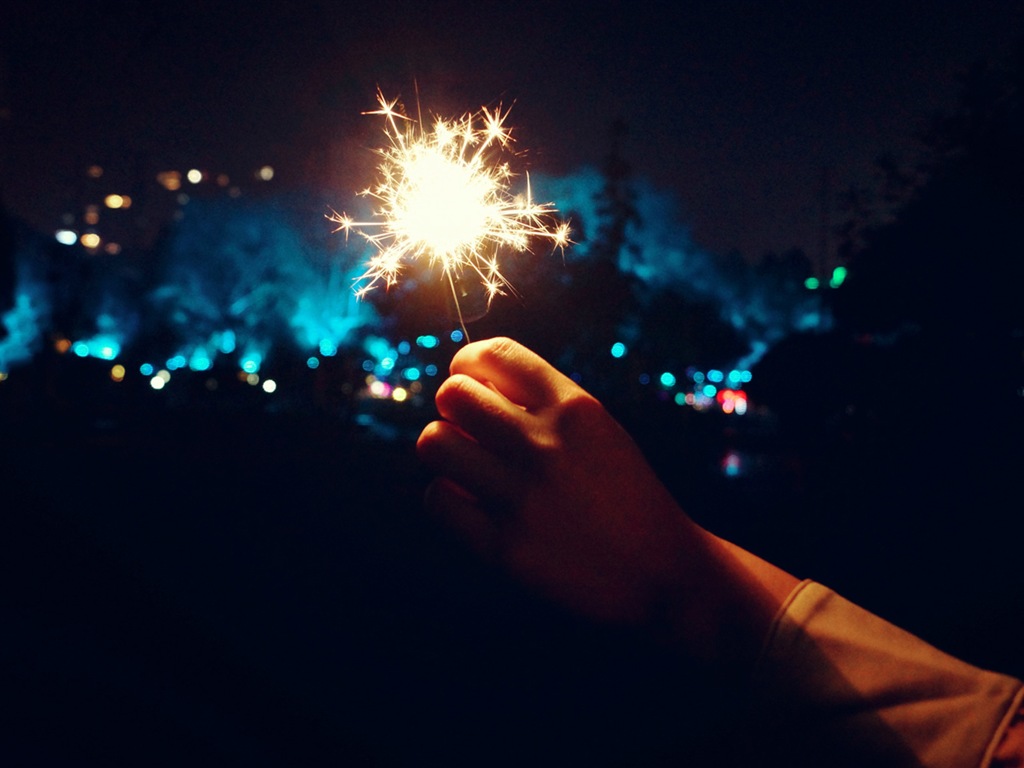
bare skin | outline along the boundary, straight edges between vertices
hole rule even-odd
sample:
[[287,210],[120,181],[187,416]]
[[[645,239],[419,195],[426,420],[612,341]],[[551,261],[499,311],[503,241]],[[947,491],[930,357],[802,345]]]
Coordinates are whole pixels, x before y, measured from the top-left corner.
[[435,400],[442,419],[426,426],[417,443],[418,456],[437,476],[427,492],[427,506],[465,539],[478,554],[502,567],[541,594],[575,612],[599,621],[642,626],[690,656],[737,670],[752,666],[775,614],[798,582],[797,578],[699,527],[684,513],[653,472],[634,442],[597,400],[534,353],[510,339],[498,338],[467,344],[452,359],[449,378],[440,386]]

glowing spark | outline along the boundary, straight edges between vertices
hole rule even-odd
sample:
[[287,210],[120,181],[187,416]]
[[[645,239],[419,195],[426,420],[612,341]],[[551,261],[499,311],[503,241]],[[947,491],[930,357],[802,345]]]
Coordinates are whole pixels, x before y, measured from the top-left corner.
[[360,233],[377,251],[367,262],[365,272],[356,280],[355,291],[361,297],[381,284],[394,286],[404,265],[425,259],[430,265],[439,263],[459,306],[454,284],[466,270],[476,274],[485,290],[489,302],[510,287],[500,270],[497,256],[501,247],[525,252],[532,238],[545,238],[561,249],[569,244],[569,224],[555,221],[553,204],[533,202],[528,178],[524,195],[511,193],[512,169],[502,157],[512,142],[511,130],[504,125],[509,111],[487,109],[455,119],[436,118],[429,128],[405,115],[396,99],[389,100],[378,90],[379,108],[363,114],[383,116],[388,145],[378,150],[380,160],[376,184],[360,193],[378,202],[373,221],[356,221],[345,213],[333,212],[328,218],[338,225],[335,231]]

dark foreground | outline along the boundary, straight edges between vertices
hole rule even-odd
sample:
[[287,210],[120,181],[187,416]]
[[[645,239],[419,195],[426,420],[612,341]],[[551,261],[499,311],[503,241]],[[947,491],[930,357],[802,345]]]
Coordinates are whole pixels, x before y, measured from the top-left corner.
[[[718,750],[744,699],[638,637],[577,621],[536,600],[476,561],[421,513],[420,501],[425,482],[406,432],[391,440],[320,419],[239,411],[228,415],[188,411],[109,419],[80,411],[7,417],[3,433],[0,654],[0,749],[6,765],[426,766],[687,764],[702,752]],[[972,662],[1024,675],[1020,503],[1014,491],[1021,453],[992,443],[944,458],[879,446],[876,452],[775,455],[761,476],[734,480],[673,464],[672,448],[651,434],[639,436],[675,489],[701,522],[802,575],[814,577]]]

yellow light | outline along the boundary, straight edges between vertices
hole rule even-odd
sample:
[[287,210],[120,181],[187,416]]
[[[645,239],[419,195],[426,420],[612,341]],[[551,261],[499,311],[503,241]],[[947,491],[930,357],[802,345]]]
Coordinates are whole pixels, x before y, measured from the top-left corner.
[[116,382],[120,382],[124,380],[125,374],[125,369],[123,365],[117,364],[112,367],[110,375],[112,380]]
[[1,371],[0,372],[0,382],[5,381],[8,377],[8,373]]
[[258,374],[254,373],[248,373],[246,378],[247,383],[252,386],[256,386],[260,383],[260,378]]
[[258,170],[256,175],[260,179],[264,181],[268,181],[272,179],[274,175],[274,170],[272,166],[268,165],[264,165]]
[[408,396],[408,391],[401,387],[398,387],[393,390],[392,395],[392,399],[398,402],[404,402]]
[[100,245],[101,239],[99,235],[95,233],[83,233],[80,237],[81,244],[88,249],[93,250],[97,248]]
[[378,91],[379,109],[366,114],[383,116],[388,144],[378,151],[380,159],[376,184],[360,194],[373,198],[378,205],[372,221],[357,221],[342,212],[329,216],[339,231],[360,233],[376,250],[355,285],[359,297],[381,284],[391,287],[408,262],[437,263],[455,295],[454,280],[465,272],[476,273],[489,300],[509,287],[499,269],[497,254],[502,247],[521,252],[527,250],[532,238],[548,239],[559,249],[569,244],[569,224],[551,221],[555,211],[551,204],[533,202],[528,179],[524,194],[511,193],[512,170],[504,158],[512,141],[510,130],[503,125],[509,111],[485,109],[453,120],[437,118],[430,127],[408,117],[395,100],[389,101]]
[[162,186],[169,191],[176,191],[180,189],[181,185],[181,174],[177,171],[167,171],[157,174],[157,182]]
[[118,209],[124,207],[125,198],[123,196],[116,194],[108,194],[104,200],[104,204],[111,209]]

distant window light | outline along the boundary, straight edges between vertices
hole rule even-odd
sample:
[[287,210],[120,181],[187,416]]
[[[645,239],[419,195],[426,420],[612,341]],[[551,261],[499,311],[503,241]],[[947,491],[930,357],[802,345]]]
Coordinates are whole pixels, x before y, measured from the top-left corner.
[[158,174],[156,178],[159,184],[169,191],[176,191],[180,189],[181,185],[181,174],[177,171],[165,171]]

